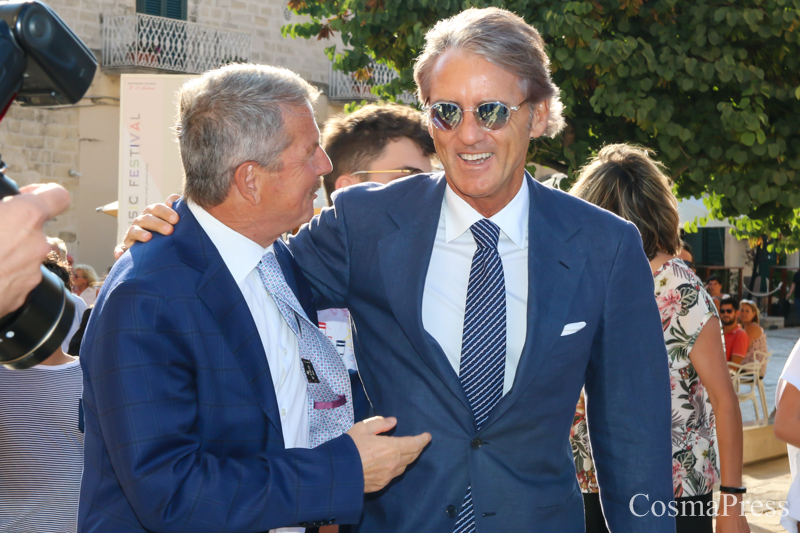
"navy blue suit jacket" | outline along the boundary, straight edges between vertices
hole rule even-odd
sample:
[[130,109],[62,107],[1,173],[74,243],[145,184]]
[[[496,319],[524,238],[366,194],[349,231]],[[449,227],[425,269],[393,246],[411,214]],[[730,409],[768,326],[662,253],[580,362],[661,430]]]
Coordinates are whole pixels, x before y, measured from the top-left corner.
[[[357,522],[363,507],[363,475],[359,453],[347,434],[313,449],[284,449],[280,417],[267,359],[256,327],[243,296],[215,247],[182,201],[175,206],[182,220],[171,236],[157,236],[146,246],[136,245],[115,264],[99,295],[86,332],[80,357],[84,375],[85,439],[85,464],[79,504],[79,532],[189,531],[194,533],[227,531],[258,532],[290,525]],[[287,281],[314,320],[310,290],[301,277],[295,277],[296,265],[283,242],[277,241],[275,251]]]
[[[360,532],[451,532],[467,487],[471,484],[478,532],[519,531],[584,532],[583,508],[568,438],[579,394],[585,382],[591,437],[605,514],[613,531],[653,533],[675,531],[672,517],[633,516],[629,500],[640,492],[650,498],[636,497],[633,510],[643,515],[654,501],[671,502],[671,403],[667,357],[653,287],[653,278],[635,226],[582,200],[540,185],[527,176],[530,191],[527,336],[513,386],[492,411],[482,430],[477,432],[469,403],[458,377],[436,340],[423,328],[421,313],[423,290],[445,190],[443,173],[400,179],[386,186],[366,184],[345,189],[335,196],[334,205],[301,229],[288,245],[313,289],[318,308],[347,307],[352,314],[354,345],[362,379],[376,415],[398,417],[397,436],[431,432],[433,440],[415,464],[380,493],[368,495]],[[564,325],[586,321],[585,328],[569,336],[561,336]]]

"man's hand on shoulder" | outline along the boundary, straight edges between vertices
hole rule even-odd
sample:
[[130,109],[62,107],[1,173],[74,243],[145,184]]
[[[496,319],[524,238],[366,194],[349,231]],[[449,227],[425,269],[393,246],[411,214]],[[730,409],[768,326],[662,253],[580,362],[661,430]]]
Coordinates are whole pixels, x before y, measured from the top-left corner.
[[377,491],[383,488],[393,479],[403,473],[408,465],[414,461],[431,440],[431,435],[427,432],[415,436],[393,437],[378,435],[393,428],[397,422],[395,418],[374,417],[355,424],[347,433],[353,440],[358,450],[362,462],[364,477],[364,492],[368,493]]
[[147,206],[143,211],[141,215],[134,220],[128,230],[122,243],[118,244],[114,251],[115,260],[119,259],[131,246],[137,242],[148,242],[152,237],[152,232],[156,232],[164,235],[168,235],[172,233],[174,225],[178,223],[179,219],[178,215],[171,207],[181,196],[174,194],[169,196],[164,204],[155,204]]

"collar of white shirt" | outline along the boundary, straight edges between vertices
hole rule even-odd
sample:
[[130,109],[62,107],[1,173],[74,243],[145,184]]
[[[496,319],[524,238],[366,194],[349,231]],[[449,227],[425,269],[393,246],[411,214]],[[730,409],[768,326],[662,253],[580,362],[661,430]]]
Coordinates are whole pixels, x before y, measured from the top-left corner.
[[[528,245],[528,218],[530,201],[528,184],[526,175],[517,194],[503,209],[489,219],[496,224],[507,237],[521,249],[526,249]],[[456,193],[448,183],[446,187],[443,209],[445,224],[445,238],[448,243],[456,239],[466,232],[473,224],[485,218]]]
[[222,223],[200,206],[189,200],[185,203],[217,249],[235,281],[240,288],[248,275],[258,264],[266,252],[273,252],[273,245],[265,248]]

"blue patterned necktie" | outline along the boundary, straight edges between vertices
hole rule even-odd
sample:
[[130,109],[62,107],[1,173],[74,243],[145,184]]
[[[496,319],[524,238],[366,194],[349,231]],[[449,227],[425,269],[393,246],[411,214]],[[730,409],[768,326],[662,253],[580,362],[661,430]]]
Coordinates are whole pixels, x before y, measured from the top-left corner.
[[313,448],[346,432],[353,424],[352,392],[349,376],[343,361],[327,337],[308,318],[294,294],[287,284],[274,253],[270,251],[263,256],[256,268],[265,287],[277,305],[284,319],[297,337],[302,365],[307,381],[309,424],[309,446]]
[[[506,296],[503,266],[497,247],[500,228],[488,219],[483,219],[470,226],[477,246],[472,262],[467,293],[460,368],[460,379],[468,398],[478,430],[482,427],[491,411],[502,397],[505,372],[506,346]],[[476,530],[475,514],[473,507],[471,486],[468,486],[455,526],[454,533],[470,533]]]

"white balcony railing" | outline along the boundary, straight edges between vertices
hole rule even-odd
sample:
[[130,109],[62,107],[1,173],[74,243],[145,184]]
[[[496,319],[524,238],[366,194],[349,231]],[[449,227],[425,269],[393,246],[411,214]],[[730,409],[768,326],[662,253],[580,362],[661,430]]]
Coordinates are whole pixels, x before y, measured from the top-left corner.
[[[331,63],[329,87],[329,99],[334,100],[362,100],[377,101],[378,97],[370,91],[373,86],[386,84],[398,77],[397,72],[385,65],[372,62],[368,69],[370,74],[369,81],[357,80],[355,73],[345,73],[334,69]],[[401,102],[412,105],[416,103],[416,96],[409,91],[405,91],[397,97]]]
[[145,68],[186,73],[201,73],[231,62],[245,62],[249,59],[251,35],[246,32],[226,30],[178,20],[140,14],[105,17],[103,27],[102,67],[124,70],[135,70]]

